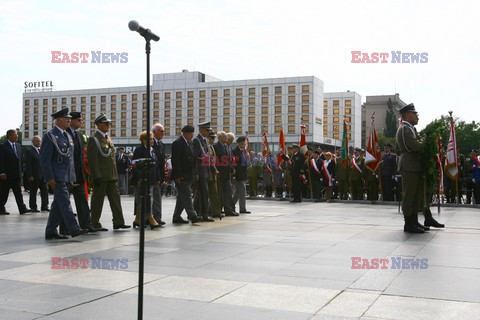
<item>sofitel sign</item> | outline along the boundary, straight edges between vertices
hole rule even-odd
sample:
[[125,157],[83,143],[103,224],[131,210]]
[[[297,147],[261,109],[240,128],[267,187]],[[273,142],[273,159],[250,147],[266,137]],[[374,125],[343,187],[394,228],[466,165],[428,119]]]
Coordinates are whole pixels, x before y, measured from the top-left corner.
[[53,81],[45,81],[31,82],[25,81],[24,84],[25,92],[45,92],[52,91],[53,89]]

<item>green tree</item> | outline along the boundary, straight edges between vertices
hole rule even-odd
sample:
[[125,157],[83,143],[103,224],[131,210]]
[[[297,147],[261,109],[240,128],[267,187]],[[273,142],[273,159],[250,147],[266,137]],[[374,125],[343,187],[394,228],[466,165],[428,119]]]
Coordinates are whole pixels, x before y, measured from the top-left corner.
[[398,121],[397,116],[395,112],[393,104],[390,98],[389,99],[387,103],[386,122],[386,126],[385,131],[384,133],[386,137],[391,138],[395,138],[396,133],[398,128]]

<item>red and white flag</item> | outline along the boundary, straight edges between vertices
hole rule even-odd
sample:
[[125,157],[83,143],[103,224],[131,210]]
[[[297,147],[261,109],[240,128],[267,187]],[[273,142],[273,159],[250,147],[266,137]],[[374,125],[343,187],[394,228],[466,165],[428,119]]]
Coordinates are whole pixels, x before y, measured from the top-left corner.
[[439,169],[438,188],[438,193],[440,194],[444,194],[443,174],[442,159],[443,155],[442,154],[442,149],[441,138],[439,134],[437,141],[438,152],[436,156],[436,164],[438,171]]
[[299,145],[300,147],[300,152],[305,155],[307,153],[308,149],[306,141],[306,134],[305,125],[301,125],[301,133]]
[[284,132],[283,134],[283,129],[282,127],[280,132],[279,139],[279,145],[280,151],[277,157],[277,165],[279,168],[284,160],[283,159],[284,154],[285,155],[287,155],[285,143]]
[[248,161],[250,161],[250,157],[251,153],[250,145],[248,135],[248,131],[246,131],[245,134],[245,142],[246,140],[245,148],[246,156]]
[[355,158],[356,157],[352,157],[351,160],[351,164],[353,169],[360,173],[362,173],[362,170],[358,164],[356,163]]
[[374,123],[374,115],[373,113],[371,120],[370,134],[369,139],[367,145],[365,163],[368,169],[374,172],[378,167],[381,161],[381,153],[377,151],[378,143],[378,139]]
[[316,174],[320,177],[322,176],[322,174],[319,169],[314,158],[310,159],[310,165],[313,169]]
[[453,180],[457,179],[458,175],[458,165],[457,148],[455,130],[453,120],[451,117],[450,122],[450,135],[445,161],[445,170],[448,176]]
[[272,171],[269,165],[269,158],[270,160],[269,153],[270,153],[268,141],[267,137],[267,133],[264,131],[262,134],[263,139],[262,140],[263,149],[262,150],[263,162],[266,170],[267,170],[271,175]]

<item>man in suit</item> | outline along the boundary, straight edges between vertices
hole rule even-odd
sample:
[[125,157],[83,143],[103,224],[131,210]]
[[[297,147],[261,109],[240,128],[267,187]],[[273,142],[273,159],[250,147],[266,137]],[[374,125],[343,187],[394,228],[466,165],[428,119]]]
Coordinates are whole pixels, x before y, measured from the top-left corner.
[[11,188],[13,191],[17,205],[20,214],[25,214],[29,212],[23,201],[23,197],[21,191],[21,184],[23,165],[23,157],[21,145],[17,143],[18,135],[17,130],[13,129],[9,129],[6,134],[7,139],[0,149],[0,214],[10,214],[5,210],[5,206]]
[[128,161],[128,157],[125,153],[125,149],[126,148],[122,147],[117,148],[116,162],[118,178],[118,184],[119,190],[121,195],[126,195],[128,194],[127,185],[127,177]]
[[193,223],[201,221],[193,207],[192,196],[192,186],[195,174],[196,174],[196,156],[192,142],[194,130],[192,126],[188,125],[182,128],[182,134],[172,143],[172,156],[171,160],[172,166],[172,178],[174,179],[177,192],[176,204],[172,221],[175,224],[189,223],[181,217],[181,213],[185,209],[188,219]]
[[77,212],[78,220],[81,228],[90,232],[99,231],[91,226],[91,215],[86,194],[86,179],[84,159],[84,145],[83,140],[78,130],[82,128],[83,124],[82,114],[79,112],[71,112],[70,115],[72,116],[70,125],[66,130],[72,138],[74,145],[74,154],[73,152],[76,181],[71,188],[71,192],[73,195]]
[[210,122],[206,122],[199,124],[199,134],[192,140],[196,158],[196,173],[194,185],[195,189],[194,207],[197,213],[201,216],[203,221],[210,222],[214,222],[214,219],[208,215],[209,208],[208,193],[208,183],[207,181],[210,167],[204,163],[203,159],[207,158],[209,153],[208,148],[207,138],[211,129]]
[[235,156],[235,187],[235,192],[233,196],[234,207],[238,201],[239,203],[239,213],[244,214],[250,214],[251,212],[246,209],[246,186],[248,165],[248,161],[245,148],[246,142],[246,136],[241,136],[236,139],[237,145],[233,151],[233,155]]
[[[342,148],[341,150],[337,150],[337,155],[335,171],[336,175],[336,179],[338,190],[338,200],[348,200],[349,184],[349,168],[348,157],[345,161],[341,157]],[[347,158],[348,156],[348,150],[347,152]]]
[[224,131],[220,131],[217,135],[218,140],[214,147],[216,155],[218,160],[216,164],[217,168],[219,172],[218,187],[222,207],[226,216],[238,216],[239,214],[234,211],[233,203],[232,198],[232,193],[231,176],[233,169],[231,166],[231,150],[227,143],[227,135]]
[[322,180],[323,176],[322,169],[323,161],[320,157],[320,153],[318,150],[314,150],[312,156],[312,157],[309,161],[309,166],[310,178],[312,182],[312,197],[314,202],[320,202],[322,195]]
[[113,217],[113,229],[126,229],[131,227],[129,225],[125,225],[117,181],[118,177],[113,143],[108,135],[111,122],[102,112],[95,120],[97,130],[93,136],[89,138],[87,148],[87,155],[90,172],[90,178],[93,182],[93,192],[91,200],[91,222],[93,227],[102,231],[109,231],[101,226],[100,219],[104,200],[107,195],[109,202]]
[[[402,209],[405,221],[404,228],[404,232],[415,233],[423,233],[429,226],[436,227],[445,227],[437,222],[432,216],[430,210],[424,210],[424,199],[425,195],[423,174],[424,168],[420,154],[424,146],[424,142],[420,140],[416,130],[414,126],[418,123],[418,115],[413,103],[399,110],[403,120],[396,134],[396,149],[400,154],[400,159],[398,165],[398,170],[402,177],[402,200],[403,198]],[[418,222],[418,212],[424,211],[425,219],[424,226]]]
[[354,148],[354,155],[350,161],[350,181],[352,197],[352,200],[364,200],[364,180],[366,172],[365,164],[365,160],[362,156],[362,150],[359,148]]
[[293,199],[289,202],[302,202],[301,190],[302,184],[301,178],[300,176],[305,174],[305,156],[300,152],[300,148],[297,144],[293,144],[292,147],[293,156],[292,157],[292,165],[290,171],[292,187],[292,195]]
[[42,140],[40,136],[34,136],[32,139],[32,145],[26,153],[25,159],[26,165],[26,173],[28,181],[30,185],[29,207],[31,212],[39,212],[37,205],[37,190],[40,189],[41,203],[41,211],[49,211],[48,205],[49,201],[48,196],[48,192],[40,164],[40,148]]
[[41,167],[47,184],[54,190],[54,196],[46,228],[45,235],[45,239],[66,239],[68,237],[58,234],[57,228],[63,220],[71,236],[75,237],[85,233],[86,231],[80,228],[73,213],[70,201],[69,186],[76,181],[73,155],[74,151],[74,146],[73,141],[66,131],[71,121],[71,117],[68,113],[68,108],[65,108],[51,115],[55,120],[55,127],[44,135],[40,159]]
[[384,146],[384,152],[381,163],[380,167],[380,171],[382,190],[382,201],[394,201],[394,181],[396,173],[397,160],[397,156],[391,152],[391,144],[387,143]]
[[153,125],[151,130],[153,134],[154,138],[154,142],[153,147],[157,160],[158,170],[160,177],[160,184],[155,184],[153,187],[153,192],[152,196],[153,200],[152,211],[154,218],[160,225],[164,225],[166,223],[160,219],[162,219],[162,213],[161,192],[162,186],[165,182],[165,151],[163,143],[161,140],[163,138],[165,131],[163,125],[159,123]]

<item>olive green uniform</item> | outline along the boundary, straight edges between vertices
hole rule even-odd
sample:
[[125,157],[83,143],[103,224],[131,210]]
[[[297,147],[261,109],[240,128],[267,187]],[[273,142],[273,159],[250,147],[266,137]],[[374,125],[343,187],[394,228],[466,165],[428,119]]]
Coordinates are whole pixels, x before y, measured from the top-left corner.
[[[364,176],[366,170],[363,157],[360,156],[356,158],[352,158],[355,160],[350,160],[350,179],[351,188],[352,196],[352,200],[364,200]],[[358,171],[351,162],[351,161],[355,161],[359,168],[360,168],[361,172]]]

